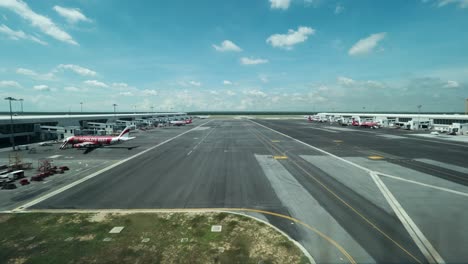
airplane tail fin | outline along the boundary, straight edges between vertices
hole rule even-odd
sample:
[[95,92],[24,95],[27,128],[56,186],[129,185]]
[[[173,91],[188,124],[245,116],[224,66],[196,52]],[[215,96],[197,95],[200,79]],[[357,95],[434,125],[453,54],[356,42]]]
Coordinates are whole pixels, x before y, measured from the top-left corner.
[[122,131],[118,137],[120,139],[125,139],[129,138],[130,127],[129,126],[127,127]]

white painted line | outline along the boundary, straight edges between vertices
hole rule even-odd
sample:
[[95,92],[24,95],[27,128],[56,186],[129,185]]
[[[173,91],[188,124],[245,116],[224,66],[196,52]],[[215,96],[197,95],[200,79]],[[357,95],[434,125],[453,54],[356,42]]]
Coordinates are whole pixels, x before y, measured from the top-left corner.
[[424,183],[418,181],[410,180],[395,176],[383,173],[377,172],[378,175],[390,178],[415,184],[439,190],[448,192],[459,195],[468,197],[468,193],[457,191],[450,189],[442,187],[440,187]]
[[214,128],[204,136],[192,149],[187,155],[188,156],[195,150],[196,150],[201,143],[214,131]]
[[337,127],[327,126],[324,128],[331,129],[340,131],[353,132],[364,133],[368,133],[377,134],[377,132],[368,131],[364,131],[367,129],[365,128],[357,128],[355,129],[351,128]]
[[78,180],[56,190],[46,194],[27,203],[12,210],[14,212],[18,211],[22,211],[47,199],[65,191],[79,184],[97,176],[128,161],[140,156],[154,149],[188,133],[199,127],[212,121],[211,119],[210,121],[204,123],[196,127],[186,131],[178,135],[168,139],[154,146],[132,156],[120,161],[113,164],[98,171]]
[[63,156],[61,155],[53,155],[46,158],[53,159]]
[[430,263],[446,263],[435,249],[401,206],[385,185],[377,175],[379,173],[342,158],[326,151],[294,138],[290,136],[258,123],[254,121],[250,120],[249,121],[269,130],[307,146],[317,151],[335,158],[341,161],[368,172],[377,185],[389,204],[390,204],[395,213],[418,247]]
[[407,137],[400,136],[396,135],[388,134],[379,134],[381,135],[377,135],[377,136],[389,139],[407,139]]
[[313,127],[309,127],[307,128],[319,130],[332,133],[339,133],[337,131],[328,129],[318,128]]
[[468,143],[468,136],[462,135],[454,136],[450,135],[438,134],[440,135],[426,134],[412,134],[413,136],[422,137],[430,139],[435,139],[449,141],[463,143]]
[[354,129],[339,127],[334,127],[328,126],[324,128],[340,131],[353,132],[356,132],[356,130]]
[[445,163],[433,160],[427,159],[414,159],[414,160],[431,165],[455,171],[466,174],[468,174],[468,168],[463,167],[455,165]]
[[405,228],[416,244],[428,261],[430,263],[446,263],[425,236],[416,225],[403,208],[387,187],[374,171],[370,173],[372,178],[392,208],[395,213],[402,223]]
[[[353,248],[354,257],[369,262],[373,262],[373,258],[366,253],[362,248],[341,226],[317,201],[296,179],[278,160],[273,159],[271,155],[264,155],[254,154],[255,158],[262,169],[276,195],[284,206],[288,209],[290,215],[296,219],[303,219],[303,222],[313,227],[318,223],[327,223],[327,229],[331,229],[340,234],[339,239],[340,243],[334,240],[317,230],[307,229],[312,232],[333,245],[346,257],[346,251],[338,245],[343,243],[348,247]],[[330,262],[335,262],[338,260],[334,259]],[[320,254],[318,250],[314,252]]]
[[[440,144],[449,145],[460,147],[463,147],[468,148],[468,145],[459,144],[443,142],[435,140],[422,139],[413,137],[411,137],[412,140],[416,140],[428,142],[436,143]],[[415,136],[416,135],[410,134],[407,135],[411,136]]]

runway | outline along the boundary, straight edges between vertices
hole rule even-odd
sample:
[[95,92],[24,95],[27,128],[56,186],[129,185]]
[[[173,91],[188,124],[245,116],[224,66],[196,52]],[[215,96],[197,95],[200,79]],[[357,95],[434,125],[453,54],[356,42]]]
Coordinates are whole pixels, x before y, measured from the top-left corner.
[[[300,242],[310,253],[318,263],[374,263],[389,262],[393,263],[462,262],[468,259],[465,249],[468,244],[468,214],[465,209],[468,201],[467,144],[434,140],[424,141],[406,131],[358,129],[324,124],[311,124],[303,120],[226,120],[197,121],[198,128],[188,127],[175,132],[165,132],[163,137],[143,136],[135,142],[143,146],[139,149],[111,152],[102,149],[88,155],[92,159],[112,162],[115,166],[100,173],[47,199],[33,204],[29,209],[134,209],[221,208],[247,212],[272,223]],[[128,155],[133,158],[121,163]],[[162,144],[166,140],[177,135],[174,139]],[[26,201],[35,201],[32,196]]]

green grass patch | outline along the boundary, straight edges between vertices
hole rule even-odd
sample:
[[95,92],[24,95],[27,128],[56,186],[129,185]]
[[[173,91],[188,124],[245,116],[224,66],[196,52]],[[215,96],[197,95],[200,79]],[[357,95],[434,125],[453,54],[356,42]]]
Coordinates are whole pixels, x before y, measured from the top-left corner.
[[[24,213],[20,214],[0,214],[0,240],[1,244],[0,257],[1,263],[169,263],[308,263],[307,259],[294,244],[269,226],[246,217],[224,213],[171,213],[101,214],[97,218],[95,214],[81,213]],[[125,226],[121,234],[108,234],[114,226]],[[222,225],[222,232],[211,232],[211,225]],[[110,241],[103,240],[110,237]]]

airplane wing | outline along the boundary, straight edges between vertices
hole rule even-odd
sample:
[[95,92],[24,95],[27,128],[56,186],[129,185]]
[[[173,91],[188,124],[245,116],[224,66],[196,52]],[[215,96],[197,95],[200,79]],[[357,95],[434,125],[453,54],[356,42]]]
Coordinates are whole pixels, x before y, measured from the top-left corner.
[[124,138],[120,138],[121,141],[126,141],[131,140],[137,138],[135,137],[126,137]]
[[100,146],[100,145],[93,142],[81,142],[83,143],[78,143],[73,145],[73,147],[78,148],[94,148]]

